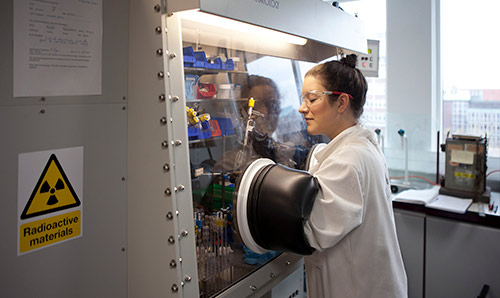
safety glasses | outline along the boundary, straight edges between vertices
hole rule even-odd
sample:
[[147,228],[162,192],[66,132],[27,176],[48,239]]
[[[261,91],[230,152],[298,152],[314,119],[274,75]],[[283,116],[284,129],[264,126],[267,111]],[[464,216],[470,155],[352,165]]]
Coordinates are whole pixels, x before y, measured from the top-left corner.
[[316,100],[320,99],[324,95],[334,95],[332,94],[338,95],[345,94],[351,99],[354,97],[349,94],[344,92],[336,91],[325,91],[311,90],[313,91],[308,91],[301,95],[301,102],[305,103],[307,107],[310,107]]

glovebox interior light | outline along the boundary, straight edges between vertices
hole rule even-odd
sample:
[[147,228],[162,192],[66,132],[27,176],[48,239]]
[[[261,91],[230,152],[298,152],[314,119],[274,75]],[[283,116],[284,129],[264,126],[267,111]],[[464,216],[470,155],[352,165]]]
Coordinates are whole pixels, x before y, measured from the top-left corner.
[[304,45],[307,43],[307,39],[278,31],[257,26],[242,22],[227,18],[205,13],[198,10],[190,10],[186,11],[180,12],[182,18],[189,21],[199,23],[220,27],[222,29],[229,29],[257,36],[258,37],[273,40],[277,40],[298,45]]

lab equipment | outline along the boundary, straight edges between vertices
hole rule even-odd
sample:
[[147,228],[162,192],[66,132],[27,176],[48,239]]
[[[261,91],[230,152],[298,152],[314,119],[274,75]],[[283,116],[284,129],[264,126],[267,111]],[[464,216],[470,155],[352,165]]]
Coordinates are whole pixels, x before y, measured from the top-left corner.
[[252,117],[252,112],[255,104],[255,100],[253,97],[248,100],[248,110],[247,114],[248,116],[245,133],[243,146],[246,146],[248,143],[248,136],[249,132],[253,130],[255,123]]
[[189,125],[193,125],[194,126],[198,125],[200,120],[199,119],[197,116],[197,112],[194,109],[187,106],[186,107],[186,112]]
[[[103,6],[106,24],[117,24],[111,28],[105,25],[103,51],[110,54],[103,62],[103,66],[111,76],[104,76],[102,104],[88,106],[72,101],[78,121],[75,136],[78,143],[87,148],[98,145],[100,150],[85,150],[85,158],[95,161],[75,169],[100,175],[109,187],[101,189],[99,183],[80,183],[69,177],[74,186],[85,193],[97,193],[117,204],[86,204],[90,208],[86,218],[104,210],[113,216],[113,222],[99,215],[88,221],[100,226],[109,226],[116,232],[108,238],[107,229],[95,229],[97,237],[85,237],[73,240],[80,243],[75,249],[66,250],[68,244],[49,246],[32,255],[60,255],[59,251],[67,251],[72,258],[82,257],[102,239],[104,249],[101,254],[91,254],[84,271],[73,265],[71,274],[61,273],[58,265],[64,258],[54,260],[56,266],[42,266],[29,256],[18,258],[13,252],[6,257],[13,270],[40,277],[33,287],[23,287],[21,278],[9,278],[4,285],[3,293],[17,293],[21,296],[36,296],[34,289],[43,290],[52,275],[59,277],[60,283],[71,283],[72,274],[94,286],[51,288],[60,292],[60,296],[107,296],[152,297],[156,296],[195,297],[211,297],[236,291],[238,297],[261,296],[285,277],[294,266],[299,266],[300,257],[290,254],[282,254],[268,266],[245,266],[240,255],[236,258],[226,248],[221,251],[237,264],[231,286],[215,286],[200,292],[194,231],[193,214],[199,196],[217,173],[215,168],[241,144],[242,138],[239,110],[247,102],[232,100],[185,98],[185,75],[198,76],[202,83],[244,83],[251,73],[265,75],[274,63],[268,63],[265,69],[250,72],[249,65],[257,66],[263,61],[282,59],[290,65],[297,65],[298,61],[313,63],[329,58],[344,49],[366,52],[362,21],[327,5],[321,9],[305,0],[291,2],[287,9],[275,9],[260,2],[249,6],[246,0],[230,1],[231,9],[226,9],[212,0],[188,1],[168,0],[156,2],[133,0],[119,10],[108,5]],[[212,116],[232,119],[236,134],[189,140],[185,105],[195,108],[197,104]],[[194,51],[204,51],[208,57],[240,57],[238,71],[216,70],[195,66]],[[206,14],[223,20],[240,20],[239,25],[254,24],[264,30],[255,36],[234,26],[217,28],[217,21],[206,24],[198,22]],[[59,116],[40,121],[40,132],[66,147],[65,136],[51,134],[51,128],[65,118],[65,108],[53,110]],[[305,44],[291,44],[284,41],[264,39],[267,28],[302,36]],[[273,72],[276,82],[300,82],[299,72]],[[39,142],[32,142],[27,147],[7,146],[16,155],[40,150]],[[27,136],[37,131],[28,130],[27,135],[15,112],[5,116]],[[311,16],[321,20],[324,25],[315,30],[304,30]],[[106,103],[124,92],[124,106],[116,109]],[[107,138],[104,142],[87,136],[99,130],[105,131]],[[331,28],[343,28],[343,41],[331,35]],[[127,183],[117,188],[112,177],[127,177]],[[293,106],[297,98],[292,92],[282,105]],[[201,238],[205,232],[202,228],[211,226],[208,219],[198,227]],[[195,13],[200,16],[193,21],[186,20],[185,13]],[[204,210],[203,220],[219,210]],[[15,134],[9,134],[7,141],[13,144],[17,142]],[[220,172],[229,173],[235,168],[224,165]],[[32,107],[20,105],[21,111],[31,111]],[[7,230],[11,231],[18,222],[12,221]],[[14,165],[5,172],[16,173]],[[249,284],[258,288],[255,292],[250,291]],[[230,248],[235,251],[240,247],[236,244]],[[191,51],[184,52],[183,47],[191,47]],[[272,17],[261,17],[271,11]],[[289,129],[289,134],[296,134],[296,130]],[[103,275],[98,272],[119,273]],[[273,278],[269,278],[272,269]]]
[[222,135],[222,132],[220,128],[219,123],[218,121],[214,119],[210,119],[209,122],[211,129],[212,127],[211,133],[211,137],[217,137]]
[[220,57],[212,57],[214,58],[207,59],[206,68],[211,69],[222,69],[222,61]]
[[187,74],[189,75],[185,75],[185,92],[186,100],[191,100],[196,98],[196,88],[199,77],[196,75],[191,75]]
[[235,66],[234,67],[234,63],[232,59],[227,59],[226,61],[222,62],[221,67],[221,69],[228,70],[234,70]]
[[380,130],[378,127],[376,130],[375,128],[375,132],[377,136],[377,143],[378,145],[381,149],[384,154],[384,139],[381,128]]
[[218,88],[217,98],[226,99],[239,99],[241,96],[241,89],[242,85],[240,84],[220,84],[219,83]]
[[213,292],[216,289],[222,288],[232,283],[234,275],[232,274],[233,266],[231,256],[233,252],[231,248],[230,228],[231,224],[230,220],[231,208],[222,208],[211,214],[206,214],[203,209],[196,210],[193,217],[195,229],[197,261],[201,291],[207,293]]
[[217,92],[217,88],[216,88],[215,84],[209,83],[202,83],[198,82],[197,87],[197,98],[204,99],[210,99],[214,98]]
[[237,169],[241,169],[250,154],[251,148],[248,142],[249,137],[249,133],[254,129],[255,123],[254,119],[252,118],[253,110],[255,104],[255,100],[252,96],[248,101],[247,120],[243,140],[243,147],[239,151],[236,157],[235,168]]
[[188,136],[190,140],[203,139],[210,138],[212,135],[212,128],[209,121],[211,120],[210,114],[206,113],[199,115],[197,111],[193,108],[186,106],[186,111],[188,123]]
[[260,132],[255,128],[249,132],[249,137],[251,141],[252,147],[257,154],[261,157],[270,159],[278,163],[298,169],[304,169],[307,164],[307,158],[311,150],[303,146],[278,142],[268,135]]
[[231,58],[227,60],[231,60],[233,64],[233,68],[234,70],[238,70],[239,66],[240,58],[236,56],[234,57],[229,57]]
[[219,84],[218,87],[218,91],[217,98],[219,98],[228,99],[233,98],[233,94],[231,86],[231,84]]
[[367,40],[368,45],[368,50],[366,54],[362,53],[358,56],[357,68],[363,73],[365,77],[378,77],[379,65],[379,40],[371,40]]
[[[236,219],[241,237],[246,246],[255,252],[262,254],[272,250],[293,252],[298,254],[311,255],[315,250],[309,244],[304,233],[304,224],[311,213],[315,198],[319,190],[319,184],[315,177],[307,172],[293,169],[274,163],[271,159],[259,158],[250,164],[245,170],[239,183],[237,196]],[[280,237],[274,237],[279,233]],[[284,200],[288,204],[283,204]]]
[[192,47],[184,47],[183,50],[183,58],[184,66],[189,67],[194,67],[196,59],[194,53],[194,51]]
[[445,176],[441,184],[440,193],[460,197],[473,198],[474,202],[480,202],[488,204],[490,200],[490,188],[486,186],[487,154],[487,137],[468,135],[463,135],[455,134],[447,138],[445,144],[441,144],[441,149],[445,154]]
[[[391,178],[391,193],[397,193],[404,190],[410,189],[414,189],[419,188],[415,183],[410,183],[409,179],[408,168],[408,139],[405,130],[399,129],[397,132],[400,137],[401,147],[404,151],[404,175],[403,177]],[[404,178],[401,181],[400,178]]]
[[403,183],[406,185],[409,185],[408,170],[408,140],[407,135],[406,135],[404,130],[402,129],[401,128],[398,132],[398,133],[401,137],[401,145],[403,149],[405,152],[405,172],[404,179]]

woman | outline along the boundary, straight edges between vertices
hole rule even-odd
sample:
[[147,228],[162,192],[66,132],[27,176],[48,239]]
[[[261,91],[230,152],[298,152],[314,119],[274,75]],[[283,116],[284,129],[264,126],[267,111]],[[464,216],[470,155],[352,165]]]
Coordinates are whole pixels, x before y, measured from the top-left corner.
[[308,297],[357,297],[361,298],[370,297],[407,297],[407,280],[396,232],[391,201],[389,179],[384,157],[372,133],[358,123],[363,110],[367,88],[366,79],[356,67],[357,55],[350,55],[339,61],[332,61],[321,64],[313,68],[306,74],[302,89],[302,101],[299,111],[305,117],[308,133],[312,135],[324,134],[331,139],[327,146],[314,156],[317,162],[309,171],[318,180],[321,190],[315,200],[311,214],[304,228],[309,245],[317,250],[305,259]]
[[[269,78],[257,75],[249,75],[242,87],[241,94],[241,98],[252,98],[256,99],[254,110],[259,112],[265,117],[254,117],[255,121],[255,127],[259,132],[270,135],[276,130],[280,111],[281,97],[279,90],[275,82]],[[247,118],[249,116],[245,114],[243,118]]]

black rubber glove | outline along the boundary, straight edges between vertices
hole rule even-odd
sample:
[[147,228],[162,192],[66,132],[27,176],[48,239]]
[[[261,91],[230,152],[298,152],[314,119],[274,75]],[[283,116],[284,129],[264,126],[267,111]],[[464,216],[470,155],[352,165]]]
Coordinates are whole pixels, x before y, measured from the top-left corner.
[[301,146],[295,145],[295,146],[277,142],[272,139],[271,137],[266,134],[261,133],[254,128],[249,134],[249,137],[252,143],[252,146],[255,152],[261,157],[270,159],[277,163],[279,163],[297,169],[304,169],[308,154],[311,149]]
[[254,129],[249,132],[249,137],[251,141],[252,146],[255,152],[260,156],[264,158],[268,158],[276,162],[275,149],[275,143],[273,139],[266,134],[261,133]]
[[310,151],[310,148],[308,148],[301,146],[295,146],[295,150],[293,158],[293,161],[296,163],[295,168],[297,169],[304,170],[306,165],[307,158]]

